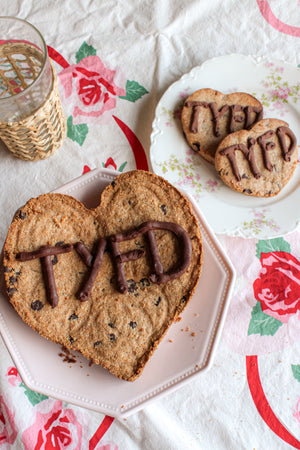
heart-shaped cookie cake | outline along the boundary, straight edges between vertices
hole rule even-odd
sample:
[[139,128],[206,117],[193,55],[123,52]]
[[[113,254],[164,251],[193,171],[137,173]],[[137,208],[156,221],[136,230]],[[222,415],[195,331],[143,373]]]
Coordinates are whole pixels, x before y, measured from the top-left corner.
[[32,199],[17,211],[8,232],[3,251],[4,273],[8,296],[16,311],[26,323],[44,337],[67,348],[81,352],[85,357],[107,369],[121,379],[132,381],[137,378],[169,327],[180,315],[191,298],[199,280],[202,267],[202,241],[199,225],[188,200],[174,187],[164,179],[149,172],[135,170],[120,175],[99,194],[99,206],[91,211],[74,198],[66,195],[50,193]]
[[184,104],[181,116],[182,125],[184,134],[191,148],[200,154],[204,159],[213,164],[216,150],[221,141],[230,133],[243,129],[249,129],[256,122],[262,119],[263,108],[260,102],[250,94],[237,92],[226,95],[218,91],[209,88],[198,90],[189,96],[186,100]]
[[254,125],[249,131],[243,130],[233,133],[225,138],[218,147],[215,157],[215,165],[216,169],[224,183],[233,189],[248,195],[259,197],[270,197],[278,194],[291,178],[296,168],[298,155],[296,137],[286,122],[278,119],[263,119]]

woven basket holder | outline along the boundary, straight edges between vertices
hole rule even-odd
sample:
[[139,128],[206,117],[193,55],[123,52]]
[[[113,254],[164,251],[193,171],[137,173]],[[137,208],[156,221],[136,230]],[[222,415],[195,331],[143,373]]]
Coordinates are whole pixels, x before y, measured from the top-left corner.
[[[51,62],[52,73],[53,77],[52,88],[44,104],[31,115],[20,121],[14,122],[0,122],[0,138],[11,152],[19,159],[35,161],[47,158],[53,154],[61,147],[62,143],[66,136],[66,120],[62,108],[59,93],[57,76],[54,68]],[[32,62],[32,58],[26,54],[26,46],[18,43],[16,47],[13,43],[8,50],[13,54],[21,54],[25,56],[34,72],[35,69]],[[5,55],[0,54],[10,60],[9,56],[6,49]],[[18,74],[18,79],[22,77]],[[22,86],[24,81],[21,79]]]

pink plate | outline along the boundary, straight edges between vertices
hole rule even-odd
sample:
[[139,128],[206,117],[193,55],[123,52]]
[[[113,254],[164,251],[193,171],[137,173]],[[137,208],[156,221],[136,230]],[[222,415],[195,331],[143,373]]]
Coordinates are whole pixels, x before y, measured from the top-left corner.
[[[178,388],[210,368],[217,346],[231,293],[234,285],[235,275],[231,264],[198,208],[193,199],[189,197],[201,227],[204,247],[204,258],[203,271],[196,292],[182,315],[182,320],[172,325],[156,351],[146,366],[140,378],[132,383],[120,380],[99,366],[93,365],[78,353],[72,352],[67,355],[60,346],[43,338],[22,322],[3,294],[3,285],[1,290],[0,313],[0,332],[24,382],[30,389],[55,398],[116,417],[125,417],[137,411],[153,400]],[[90,208],[98,206],[99,194],[107,184],[114,180],[119,173],[105,169],[95,169],[54,191],[74,196]]]

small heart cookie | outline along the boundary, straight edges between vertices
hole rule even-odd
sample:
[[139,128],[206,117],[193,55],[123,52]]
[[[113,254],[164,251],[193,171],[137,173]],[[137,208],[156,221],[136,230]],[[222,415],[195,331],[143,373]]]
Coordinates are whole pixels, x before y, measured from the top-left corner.
[[184,309],[193,294],[199,279],[202,267],[202,243],[199,225],[188,200],[174,187],[164,179],[148,172],[136,170],[119,175],[102,193],[99,206],[93,210],[86,209],[77,199],[61,194],[45,194],[31,200],[16,213],[8,232],[3,253],[4,272],[7,291],[10,301],[22,319],[42,336],[69,349],[81,352],[85,357],[109,370],[113,374],[122,379],[132,381],[137,378],[169,327]]
[[269,197],[277,195],[290,179],[296,168],[298,155],[296,137],[286,122],[276,119],[264,119],[255,124],[249,131],[244,130],[238,131],[229,135],[220,143],[215,156],[215,166],[217,171],[224,183],[233,189],[248,195],[260,197]]
[[216,150],[222,139],[230,133],[243,129],[249,129],[256,122],[262,119],[263,109],[261,103],[254,97],[246,93],[238,92],[226,95],[218,91],[210,89],[200,89],[189,96],[186,100],[182,112],[181,119],[184,134],[191,148],[197,152],[208,161],[213,164]]

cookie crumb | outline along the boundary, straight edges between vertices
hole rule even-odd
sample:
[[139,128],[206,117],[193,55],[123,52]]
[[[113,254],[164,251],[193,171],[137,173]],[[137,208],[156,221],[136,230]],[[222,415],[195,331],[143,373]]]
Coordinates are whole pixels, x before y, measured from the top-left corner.
[[193,336],[196,336],[196,332],[192,332],[191,335],[191,336],[195,337]]

